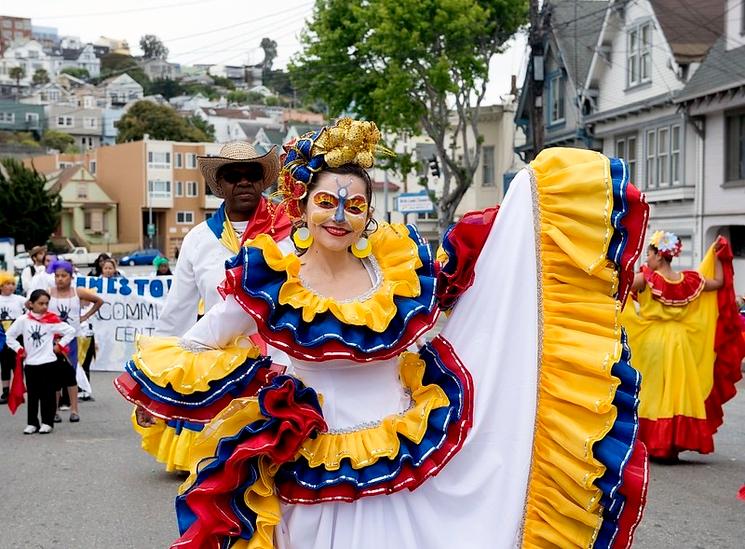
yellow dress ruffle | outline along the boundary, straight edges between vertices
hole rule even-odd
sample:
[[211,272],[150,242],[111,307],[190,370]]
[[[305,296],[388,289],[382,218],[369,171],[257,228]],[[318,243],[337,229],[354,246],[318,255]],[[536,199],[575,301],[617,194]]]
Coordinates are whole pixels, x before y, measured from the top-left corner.
[[260,249],[268,266],[275,271],[286,271],[288,280],[282,285],[279,294],[279,303],[302,310],[303,322],[311,322],[316,315],[329,311],[340,321],[350,325],[365,326],[376,332],[383,332],[396,314],[394,296],[407,297],[416,297],[422,292],[416,270],[422,266],[416,243],[409,236],[408,230],[404,224],[380,224],[380,228],[370,236],[373,254],[379,265],[382,275],[381,286],[365,300],[341,301],[320,295],[304,287],[299,277],[301,262],[295,254],[284,255],[272,238],[267,235],[260,235],[247,245]]
[[240,337],[231,345],[224,349],[203,351],[194,353],[180,346],[176,337],[162,337],[140,336],[136,343],[136,351],[133,359],[137,368],[145,374],[152,382],[161,387],[169,386],[181,394],[190,394],[209,390],[209,383],[227,376],[248,359],[259,358],[260,351],[248,338]]
[[[639,312],[631,302],[623,314],[623,323],[627,331],[632,350],[634,367],[641,373],[643,381],[640,393],[639,417],[653,420],[684,416],[697,419],[706,419],[705,401],[713,388],[716,355],[714,346],[718,313],[717,292],[701,292],[695,300],[684,306],[673,306],[665,305],[653,298],[651,291],[647,287],[638,294]],[[705,278],[714,278],[716,261],[715,249],[712,245],[698,269]]]
[[[266,418],[261,414],[257,398],[252,397],[235,399],[196,436],[191,445],[191,460],[190,477],[178,488],[181,495],[195,482],[198,470],[207,464],[216,453],[217,445],[222,438],[234,436],[247,425]],[[245,503],[257,515],[256,524],[256,531],[250,540],[239,540],[232,546],[244,549],[274,549],[274,528],[279,524],[281,517],[280,501],[274,490],[274,479],[278,466],[270,463],[264,456],[259,461],[259,479],[244,492]]]
[[150,427],[142,427],[137,424],[134,409],[131,416],[133,428],[141,437],[141,447],[159,462],[165,464],[167,472],[190,471],[190,448],[199,432],[183,429],[178,435],[174,428],[169,426],[162,419],[156,419],[156,424]]
[[608,433],[617,417],[612,401],[620,381],[611,375],[611,367],[621,356],[619,305],[614,297],[618,284],[617,272],[606,257],[613,231],[611,224],[613,197],[609,160],[600,154],[582,150],[562,149],[543,151],[531,165],[537,209],[536,229],[538,233],[543,335],[533,453],[524,519],[522,547],[592,547],[602,522],[601,491],[592,483],[604,474],[605,466],[593,456],[593,445]]
[[400,376],[402,384],[411,394],[412,404],[411,408],[400,414],[388,416],[377,426],[344,433],[320,433],[313,439],[306,440],[302,445],[299,452],[308,462],[310,467],[314,468],[323,465],[326,470],[338,470],[342,459],[349,459],[351,466],[356,470],[373,464],[381,458],[396,458],[400,449],[399,434],[418,444],[426,433],[430,411],[450,405],[450,401],[442,389],[436,384],[423,385],[423,379],[425,364],[416,353],[405,352],[401,355]]

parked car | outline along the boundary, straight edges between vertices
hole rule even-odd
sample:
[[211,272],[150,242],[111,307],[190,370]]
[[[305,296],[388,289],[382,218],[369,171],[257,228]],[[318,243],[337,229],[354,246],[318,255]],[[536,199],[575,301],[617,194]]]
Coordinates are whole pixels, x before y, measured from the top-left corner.
[[127,265],[131,266],[138,265],[150,265],[155,258],[164,255],[157,249],[143,249],[141,250],[137,250],[129,254],[122,257],[120,261],[120,265]]
[[70,262],[76,266],[90,266],[94,265],[96,260],[100,254],[97,252],[90,252],[84,247],[74,247],[70,252],[59,255],[59,258]]
[[22,252],[15,255],[14,262],[13,261],[15,273],[21,273],[25,267],[31,265],[33,262],[28,252]]

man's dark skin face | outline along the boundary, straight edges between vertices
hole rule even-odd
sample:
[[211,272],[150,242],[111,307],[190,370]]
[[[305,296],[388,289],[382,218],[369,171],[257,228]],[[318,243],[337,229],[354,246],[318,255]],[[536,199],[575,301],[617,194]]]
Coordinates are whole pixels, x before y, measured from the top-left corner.
[[248,221],[251,217],[261,198],[263,183],[263,169],[259,163],[235,163],[226,165],[220,168],[217,174],[217,181],[221,184],[225,197],[226,212],[231,221]]

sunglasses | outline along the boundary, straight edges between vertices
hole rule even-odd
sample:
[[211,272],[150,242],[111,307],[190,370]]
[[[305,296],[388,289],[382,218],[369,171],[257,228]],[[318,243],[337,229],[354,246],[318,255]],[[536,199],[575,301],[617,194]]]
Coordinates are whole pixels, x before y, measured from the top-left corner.
[[250,164],[244,168],[229,168],[222,170],[218,173],[218,177],[230,184],[236,184],[243,180],[250,182],[259,182],[263,180],[263,170],[261,166],[257,164]]
[[[344,206],[344,210],[351,215],[359,215],[363,214],[367,211],[368,207],[367,201],[365,197],[357,195],[345,199]],[[336,209],[339,205],[339,199],[336,195],[323,191],[318,191],[313,197],[314,204],[323,209]]]

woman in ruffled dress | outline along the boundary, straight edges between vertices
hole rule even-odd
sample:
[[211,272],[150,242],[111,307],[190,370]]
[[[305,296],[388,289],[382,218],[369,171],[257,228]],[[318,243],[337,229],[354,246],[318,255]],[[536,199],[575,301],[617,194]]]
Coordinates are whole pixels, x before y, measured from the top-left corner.
[[723,421],[723,404],[736,394],[735,383],[742,378],[740,364],[745,352],[745,345],[739,333],[739,321],[733,286],[732,249],[723,237],[717,238],[697,270],[675,271],[670,263],[682,250],[681,241],[673,232],[658,231],[653,234],[647,253],[647,261],[635,278],[633,289],[638,308],[627,306],[623,318],[633,355],[634,366],[642,375],[639,412],[640,420],[639,436],[646,446],[651,457],[664,462],[676,462],[680,452],[688,450],[709,454],[714,451],[713,436]]
[[[638,375],[631,367],[618,312],[633,278],[633,265],[641,249],[648,206],[630,183],[623,163],[586,150],[554,149],[543,153],[516,177],[501,208],[469,213],[443,237],[446,261],[437,263],[414,227],[373,222],[369,176],[380,135],[374,124],[343,119],[335,125],[306,135],[287,146],[278,189],[296,226],[293,237],[299,253],[284,255],[270,236],[260,235],[248,242],[227,265],[222,301],[181,338],[140,338],[136,355],[115,383],[122,394],[137,405],[139,422],[176,418],[207,423],[191,448],[192,468],[176,502],[180,536],[173,547],[277,547],[287,549],[505,547],[627,547],[642,512],[646,482],[646,452],[635,440]],[[270,344],[287,352],[292,362],[284,374],[272,375],[269,362],[245,336],[258,332]],[[418,338],[433,327],[441,310],[451,313],[442,332],[416,352],[409,351]]]

